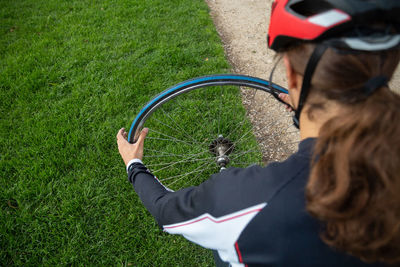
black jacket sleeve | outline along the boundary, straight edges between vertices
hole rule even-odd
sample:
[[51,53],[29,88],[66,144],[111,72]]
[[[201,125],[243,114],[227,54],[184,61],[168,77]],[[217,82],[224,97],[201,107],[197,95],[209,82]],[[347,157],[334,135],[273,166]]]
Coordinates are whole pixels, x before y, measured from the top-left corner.
[[[142,202],[147,209],[155,218],[160,226],[172,224],[189,220],[206,213],[216,217],[220,217],[257,204],[264,203],[269,196],[271,197],[279,186],[285,183],[285,179],[261,179],[269,174],[263,173],[263,169],[259,166],[254,166],[244,169],[236,168],[232,168],[213,175],[206,181],[200,185],[186,188],[174,192],[165,187],[143,164],[138,163],[134,163],[134,166],[130,167],[128,174],[129,179]],[[270,183],[266,187],[265,183]],[[269,191],[264,189],[269,187]]]

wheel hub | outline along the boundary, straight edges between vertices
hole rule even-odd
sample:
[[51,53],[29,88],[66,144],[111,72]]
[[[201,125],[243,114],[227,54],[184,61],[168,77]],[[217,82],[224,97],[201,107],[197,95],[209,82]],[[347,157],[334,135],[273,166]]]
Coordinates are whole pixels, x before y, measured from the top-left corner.
[[222,169],[220,170],[226,169],[226,167],[229,163],[230,160],[228,156],[234,149],[234,144],[228,139],[224,137],[222,136],[224,135],[219,135],[216,139],[212,141],[212,142],[209,146],[209,150],[212,154],[216,156],[216,161],[217,165]]

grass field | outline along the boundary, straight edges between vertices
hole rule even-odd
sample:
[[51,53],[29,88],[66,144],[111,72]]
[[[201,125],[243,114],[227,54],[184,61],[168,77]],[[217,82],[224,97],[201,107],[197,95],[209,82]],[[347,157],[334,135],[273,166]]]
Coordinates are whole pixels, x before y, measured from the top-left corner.
[[45,0],[26,1],[2,0],[0,4],[0,88],[1,100],[0,149],[0,266],[76,265],[89,266],[117,265],[130,266],[208,266],[214,264],[210,252],[177,236],[170,236],[160,231],[152,217],[143,207],[127,180],[123,164],[118,154],[115,136],[120,127],[127,127],[144,103],[160,91],[180,81],[205,74],[229,72],[229,66],[224,56],[223,48],[208,13],[208,8],[203,0],[113,0],[107,1],[71,0],[67,1]]

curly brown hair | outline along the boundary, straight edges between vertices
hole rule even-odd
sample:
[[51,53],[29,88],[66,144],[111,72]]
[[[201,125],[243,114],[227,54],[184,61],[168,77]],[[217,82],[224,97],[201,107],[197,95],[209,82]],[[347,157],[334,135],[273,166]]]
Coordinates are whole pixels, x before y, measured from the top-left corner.
[[[309,213],[324,223],[325,227],[321,237],[326,244],[351,254],[367,262],[400,263],[400,96],[386,87],[380,88],[370,96],[363,94],[362,85],[371,78],[382,74],[391,79],[400,58],[400,51],[396,50],[351,54],[329,48],[321,60],[313,77],[307,114],[311,120],[315,109],[323,110],[326,101],[334,101],[342,107],[343,112],[327,121],[320,130],[315,148],[310,177],[306,189],[307,209]],[[287,51],[291,65],[298,74],[303,74],[307,60],[315,47],[313,44],[305,44]]]

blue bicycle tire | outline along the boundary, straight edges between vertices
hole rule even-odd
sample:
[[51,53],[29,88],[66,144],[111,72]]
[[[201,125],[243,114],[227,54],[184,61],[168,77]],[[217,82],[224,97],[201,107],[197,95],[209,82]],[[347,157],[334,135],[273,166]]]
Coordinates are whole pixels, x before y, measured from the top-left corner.
[[281,92],[286,94],[289,92],[285,88],[276,84],[260,78],[250,76],[233,74],[219,74],[213,75],[203,76],[187,80],[177,84],[161,92],[148,102],[140,111],[133,121],[130,128],[128,136],[128,141],[132,143],[136,142],[137,136],[149,115],[150,116],[154,109],[161,105],[165,102],[182,93],[188,92],[195,89],[200,89],[209,86],[219,85],[230,86],[228,85],[243,86],[258,89],[273,95],[277,100],[281,100],[277,97]]

